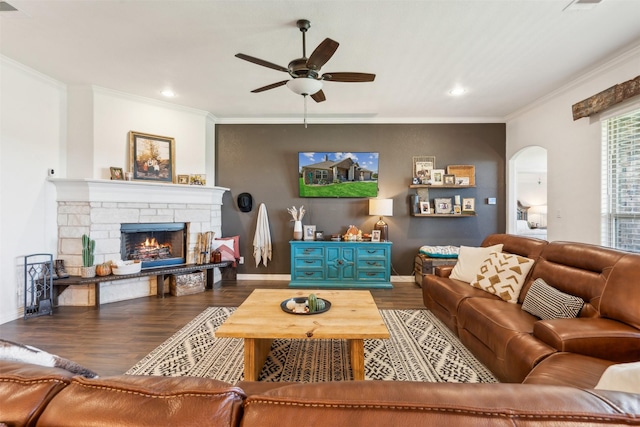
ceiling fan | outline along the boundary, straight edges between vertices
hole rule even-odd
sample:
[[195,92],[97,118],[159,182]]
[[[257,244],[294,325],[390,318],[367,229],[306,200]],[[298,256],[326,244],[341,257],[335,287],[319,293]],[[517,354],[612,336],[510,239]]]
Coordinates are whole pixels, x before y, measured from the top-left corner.
[[241,59],[266,67],[280,71],[287,72],[293,79],[285,80],[252,90],[251,93],[258,93],[285,85],[294,92],[305,97],[310,96],[315,102],[322,102],[326,100],[325,94],[322,90],[323,81],[344,82],[372,82],[375,78],[375,74],[348,72],[328,72],[321,75],[319,70],[333,55],[340,44],[329,38],[325,39],[312,53],[308,59],[306,55],[306,33],[310,26],[310,21],[305,19],[297,20],[297,26],[302,33],[302,43],[303,53],[301,58],[294,59],[285,67],[241,53],[234,55]]

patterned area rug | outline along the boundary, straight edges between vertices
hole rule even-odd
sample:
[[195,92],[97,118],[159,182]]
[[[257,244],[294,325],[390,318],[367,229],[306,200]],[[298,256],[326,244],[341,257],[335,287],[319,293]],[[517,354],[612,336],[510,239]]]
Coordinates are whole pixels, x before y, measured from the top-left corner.
[[[429,382],[498,382],[491,372],[479,362],[441,322],[427,310],[379,310],[392,336],[389,340],[373,339],[364,341],[365,351],[365,378],[371,380],[422,381]],[[213,378],[231,383],[235,383],[243,378],[243,339],[215,337],[215,331],[236,308],[211,306],[125,373],[131,375],[188,376]],[[274,341],[269,355],[260,376],[260,381],[280,381],[313,382],[351,380],[352,376],[349,364],[349,353],[346,341],[337,339],[309,340],[289,340],[279,339]]]

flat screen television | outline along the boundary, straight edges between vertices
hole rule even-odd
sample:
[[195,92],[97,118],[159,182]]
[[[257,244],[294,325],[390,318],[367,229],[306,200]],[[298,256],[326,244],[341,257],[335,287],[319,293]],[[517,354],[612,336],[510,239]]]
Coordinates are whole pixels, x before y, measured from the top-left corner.
[[336,198],[366,198],[377,197],[378,191],[378,167],[379,153],[375,152],[299,152],[298,170],[299,184],[299,197]]

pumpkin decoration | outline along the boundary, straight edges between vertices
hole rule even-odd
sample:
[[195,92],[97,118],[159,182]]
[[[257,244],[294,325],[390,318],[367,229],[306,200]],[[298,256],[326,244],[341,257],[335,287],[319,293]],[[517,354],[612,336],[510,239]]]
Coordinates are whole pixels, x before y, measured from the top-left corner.
[[112,272],[111,266],[111,262],[105,262],[105,263],[97,265],[96,268],[96,275],[101,276],[106,276],[111,274]]

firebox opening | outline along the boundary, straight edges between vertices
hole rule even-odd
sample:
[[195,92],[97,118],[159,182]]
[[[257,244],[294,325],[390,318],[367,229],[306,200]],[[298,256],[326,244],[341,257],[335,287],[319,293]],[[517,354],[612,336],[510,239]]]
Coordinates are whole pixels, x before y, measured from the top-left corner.
[[186,263],[186,223],[133,223],[131,224],[121,224],[121,256],[123,260],[140,260],[143,268],[182,264]]

